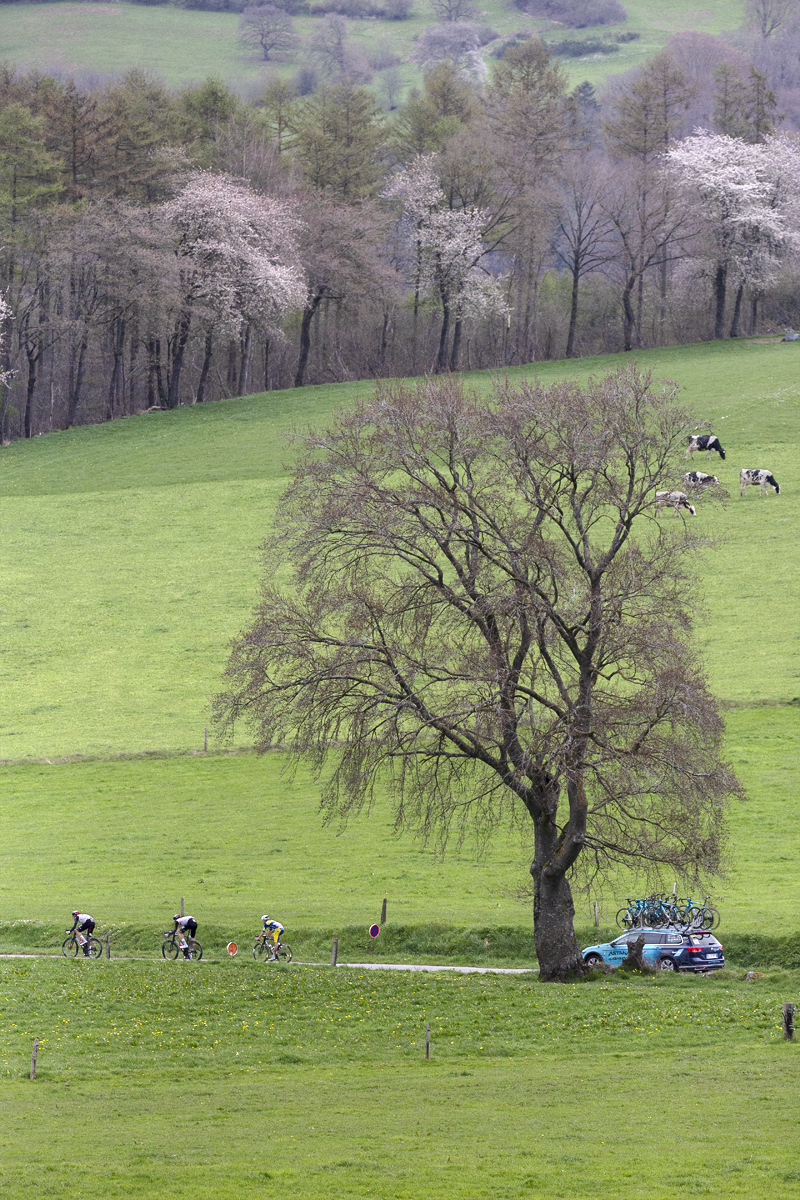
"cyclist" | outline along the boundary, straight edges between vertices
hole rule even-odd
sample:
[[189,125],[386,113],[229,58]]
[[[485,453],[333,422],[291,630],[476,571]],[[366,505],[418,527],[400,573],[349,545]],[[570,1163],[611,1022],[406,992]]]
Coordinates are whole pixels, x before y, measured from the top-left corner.
[[265,914],[262,918],[263,931],[266,935],[268,933],[272,936],[273,942],[273,957],[275,956],[281,935],[284,933],[285,929],[281,923],[271,918]]
[[174,915],[174,925],[173,932],[179,934],[178,941],[183,953],[184,958],[189,958],[189,947],[185,939],[181,934],[187,934],[190,939],[195,939],[198,926],[194,917],[190,915],[183,916],[179,913]]
[[82,913],[77,910],[73,910],[73,924],[71,928],[66,930],[67,933],[77,932],[77,939],[83,950],[84,955],[88,957],[89,951],[89,946],[88,939],[81,936],[83,933],[92,934],[95,927],[95,922],[92,916],[86,913]]

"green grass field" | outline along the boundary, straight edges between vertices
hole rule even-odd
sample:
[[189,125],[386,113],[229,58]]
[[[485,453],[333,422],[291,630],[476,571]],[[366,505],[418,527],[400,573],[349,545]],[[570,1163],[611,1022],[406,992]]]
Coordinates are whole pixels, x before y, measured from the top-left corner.
[[[297,66],[265,64],[239,50],[236,38],[239,15],[120,3],[11,4],[0,6],[0,58],[26,69],[93,76],[117,74],[138,65],[153,71],[174,87],[216,75],[246,93],[264,83],[267,73],[291,74]],[[564,60],[573,84],[588,78],[595,85],[611,74],[631,69],[661,48],[672,34],[688,29],[717,33],[735,28],[742,22],[743,0],[727,5],[720,0],[712,0],[701,10],[686,9],[680,0],[669,0],[655,8],[649,0],[627,0],[628,21],[623,26],[574,31],[576,39],[629,30],[641,34],[640,40],[622,45],[618,54]],[[400,69],[407,84],[420,82],[418,65],[408,62],[416,35],[435,20],[426,0],[417,0],[412,19],[403,22],[355,21],[350,23],[351,40],[369,55],[380,45],[390,45],[404,59]],[[560,34],[564,31],[526,16],[502,0],[486,0],[483,19],[501,35],[530,30]],[[298,32],[305,37],[314,29],[315,18],[297,19]]]
[[[350,1197],[440,1200],[455,1197],[678,1197],[688,1195],[793,1198],[799,1177],[796,1105],[797,1047],[780,1041],[780,1003],[798,995],[798,976],[778,973],[749,985],[730,979],[601,979],[577,985],[542,987],[528,977],[430,977],[321,969],[270,969],[250,963],[196,964],[76,963],[39,961],[0,964],[0,1111],[2,1115],[0,1195],[222,1199],[244,1197]],[[37,1081],[27,1080],[32,1036],[41,1037]],[[425,1022],[431,1025],[432,1059],[424,1061]]]
[[[0,958],[0,1195],[232,1199],[243,1197],[450,1200],[454,1197],[678,1197],[685,1194],[786,1198],[796,1195],[800,1173],[794,1105],[797,1048],[780,1040],[780,1003],[800,1000],[800,971],[769,968],[753,985],[740,979],[747,967],[800,963],[797,821],[800,726],[797,619],[800,410],[796,346],[761,340],[645,352],[639,363],[678,381],[699,419],[711,419],[729,455],[712,466],[734,495],[725,511],[698,515],[727,539],[703,564],[696,586],[706,612],[698,629],[726,716],[728,753],[750,796],[731,815],[731,874],[716,888],[730,968],[714,979],[616,977],[541,987],[534,976],[414,975],[313,966],[263,967],[248,955],[261,912],[271,909],[284,921],[297,958],[323,964],[338,933],[342,960],[533,964],[530,909],[512,898],[530,851],[517,837],[499,836],[481,862],[470,849],[440,861],[422,847],[393,835],[385,803],[341,832],[320,826],[317,785],[303,771],[286,778],[279,753],[258,758],[241,746],[201,751],[211,695],[219,686],[228,638],[247,620],[258,578],[258,547],[274,512],[293,450],[283,437],[370,390],[368,383],[273,393],[48,435],[0,450],[0,487],[6,524],[0,604],[0,952],[44,951],[44,958]],[[111,962],[65,961],[57,953],[69,910],[86,906],[113,937]],[[199,920],[204,962],[167,964],[158,958],[161,933],[182,896]],[[577,899],[581,944],[610,935],[614,912],[635,881],[620,879],[600,897],[602,929],[591,927],[591,896]],[[768,466],[782,483],[780,498],[737,497],[739,466]],[[622,356],[535,367],[544,381],[613,369]],[[375,944],[365,934],[387,896],[388,926]],[[27,1079],[33,1037],[41,1038],[38,1079]],[[433,1033],[432,1061],[423,1061],[425,1021]],[[223,948],[230,937],[243,948],[232,962]]]

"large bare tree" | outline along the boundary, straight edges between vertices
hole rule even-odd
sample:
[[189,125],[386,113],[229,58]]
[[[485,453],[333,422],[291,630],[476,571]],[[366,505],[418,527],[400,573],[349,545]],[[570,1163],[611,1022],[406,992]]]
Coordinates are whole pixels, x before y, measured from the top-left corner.
[[444,845],[450,836],[487,833],[504,822],[532,821],[535,943],[544,981],[582,970],[569,877],[581,865],[594,872],[612,863],[661,866],[694,880],[720,865],[725,800],[739,786],[720,758],[722,725],[696,659],[691,636],[692,554],[704,541],[668,508],[657,516],[654,492],[676,484],[676,452],[693,424],[668,385],[655,387],[633,368],[581,389],[569,382],[551,386],[497,384],[487,403],[467,396],[457,378],[379,388],[373,399],[339,415],[331,430],[313,434],[280,506],[275,533],[267,544],[268,571],[254,623],[232,644],[228,692],[218,698],[218,718],[229,726],[241,718],[253,726],[259,750],[284,742],[326,774],[322,804],[329,818],[347,818],[385,788],[394,796],[396,822]]

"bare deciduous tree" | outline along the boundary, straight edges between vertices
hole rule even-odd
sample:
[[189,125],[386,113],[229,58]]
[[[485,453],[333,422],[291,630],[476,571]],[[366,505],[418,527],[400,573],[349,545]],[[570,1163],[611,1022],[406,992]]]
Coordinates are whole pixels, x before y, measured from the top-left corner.
[[431,6],[438,19],[443,22],[456,22],[471,21],[478,17],[480,11],[471,0],[431,0]]
[[284,54],[291,51],[298,44],[292,19],[286,12],[270,4],[265,4],[245,8],[240,19],[239,28],[239,40],[244,46],[260,50],[264,60],[269,60],[270,54],[276,52]]
[[798,0],[746,0],[745,13],[747,22],[756,28],[761,38],[766,41],[779,29],[787,23],[798,12]]
[[675,460],[692,419],[675,403],[675,391],[629,369],[582,389],[570,382],[543,388],[497,383],[487,403],[466,395],[457,377],[379,388],[373,399],[339,415],[333,429],[308,435],[305,454],[279,507],[278,527],[267,545],[268,572],[253,624],[235,641],[227,672],[231,690],[217,699],[217,717],[229,727],[240,718],[252,725],[260,751],[283,742],[327,775],[322,804],[328,819],[346,819],[387,788],[394,799],[396,827],[412,829],[444,847],[449,838],[532,821],[535,940],[543,981],[582,971],[569,878],[582,869],[590,875],[612,863],[667,869],[693,880],[718,868],[724,837],[724,801],[740,787],[720,758],[722,725],[694,654],[690,601],[692,552],[708,545],[685,521],[657,517],[655,490],[675,486],[684,459]]

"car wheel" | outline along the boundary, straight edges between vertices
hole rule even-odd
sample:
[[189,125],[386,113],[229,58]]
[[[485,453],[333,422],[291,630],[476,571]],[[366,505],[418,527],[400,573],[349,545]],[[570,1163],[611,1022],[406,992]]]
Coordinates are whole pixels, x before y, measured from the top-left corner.
[[605,965],[602,956],[594,953],[585,956],[587,957],[583,960],[588,967],[593,968],[601,967]]
[[664,956],[666,957],[660,957],[657,963],[658,970],[663,971],[677,971],[678,968],[673,958]]

